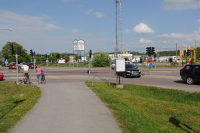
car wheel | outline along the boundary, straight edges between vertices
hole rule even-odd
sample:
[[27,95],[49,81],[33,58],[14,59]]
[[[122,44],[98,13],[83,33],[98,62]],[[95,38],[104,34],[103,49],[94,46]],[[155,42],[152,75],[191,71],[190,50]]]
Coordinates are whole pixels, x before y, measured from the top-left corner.
[[140,76],[142,75],[138,76],[136,77],[138,78],[142,77]]
[[123,76],[125,79],[127,77],[126,73],[124,73]]
[[188,85],[189,83],[190,85],[194,83],[194,81],[192,77],[188,77],[186,81]]

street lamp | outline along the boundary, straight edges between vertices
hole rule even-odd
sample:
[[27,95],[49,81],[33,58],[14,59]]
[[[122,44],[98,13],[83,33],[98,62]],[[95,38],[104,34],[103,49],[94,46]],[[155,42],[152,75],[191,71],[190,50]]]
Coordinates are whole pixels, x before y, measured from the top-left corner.
[[12,29],[0,29],[1,30],[8,30],[12,31]]

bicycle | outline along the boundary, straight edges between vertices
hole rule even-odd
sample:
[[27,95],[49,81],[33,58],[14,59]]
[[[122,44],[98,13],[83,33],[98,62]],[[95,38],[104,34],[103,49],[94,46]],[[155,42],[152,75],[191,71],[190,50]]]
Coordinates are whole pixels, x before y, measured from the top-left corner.
[[25,82],[24,77],[22,81],[24,84],[28,84],[26,83],[30,84],[30,79],[28,73],[25,73],[25,77],[26,81]]
[[46,84],[45,74],[43,73],[42,72],[41,83],[42,84]]

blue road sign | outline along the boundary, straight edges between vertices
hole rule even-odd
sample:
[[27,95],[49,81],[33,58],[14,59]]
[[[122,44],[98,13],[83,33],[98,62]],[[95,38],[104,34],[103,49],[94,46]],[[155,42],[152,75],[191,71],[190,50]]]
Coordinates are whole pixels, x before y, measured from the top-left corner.
[[153,66],[153,64],[151,63],[149,63],[149,68],[152,68]]
[[156,59],[154,59],[154,62],[156,62]]
[[2,60],[4,63],[5,58],[3,56]]
[[59,62],[59,59],[57,59],[57,62]]
[[111,60],[110,56],[109,58],[109,62]]

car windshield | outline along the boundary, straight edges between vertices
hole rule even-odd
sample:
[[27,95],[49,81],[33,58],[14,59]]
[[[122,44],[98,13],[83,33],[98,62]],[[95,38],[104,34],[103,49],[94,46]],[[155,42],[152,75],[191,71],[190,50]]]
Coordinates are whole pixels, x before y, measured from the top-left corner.
[[34,63],[30,63],[29,65],[34,65]]
[[136,68],[134,65],[130,64],[126,64],[126,68]]

